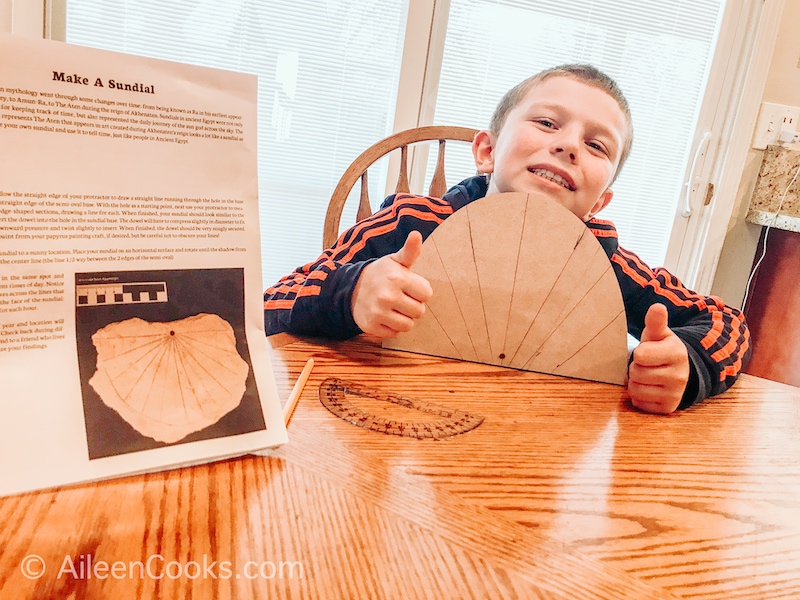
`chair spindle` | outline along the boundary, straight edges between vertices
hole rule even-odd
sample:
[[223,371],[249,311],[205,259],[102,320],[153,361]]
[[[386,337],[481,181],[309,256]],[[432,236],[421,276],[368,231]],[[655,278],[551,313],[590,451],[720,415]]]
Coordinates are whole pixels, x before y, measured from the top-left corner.
[[372,210],[370,204],[368,192],[368,178],[366,170],[361,174],[361,179],[359,205],[357,210],[356,221],[358,222],[368,217],[372,214]]
[[435,171],[430,184],[428,195],[437,198],[441,198],[447,190],[447,186],[445,176],[444,162],[445,154],[445,140],[441,139],[440,138],[439,143],[437,161]]
[[406,144],[401,147],[401,154],[400,171],[395,191],[397,193],[409,193],[410,189],[408,176],[407,159],[408,148]]
[[332,193],[326,213],[323,234],[323,249],[331,247],[339,236],[341,215],[345,204],[356,182],[361,181],[361,191],[356,215],[359,221],[371,214],[368,192],[367,177],[367,169],[379,159],[395,149],[401,149],[400,171],[394,193],[410,193],[408,157],[408,145],[424,141],[439,141],[439,155],[435,172],[428,192],[430,196],[441,197],[446,191],[444,168],[444,140],[458,140],[471,143],[477,130],[469,128],[446,126],[423,126],[398,132],[378,141],[363,152],[353,161],[343,174]]

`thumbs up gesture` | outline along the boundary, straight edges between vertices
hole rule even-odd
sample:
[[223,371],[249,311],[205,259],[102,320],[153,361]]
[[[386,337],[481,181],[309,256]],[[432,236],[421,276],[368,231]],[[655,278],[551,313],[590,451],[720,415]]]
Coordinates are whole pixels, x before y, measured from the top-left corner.
[[678,408],[688,381],[690,371],[687,347],[668,327],[668,313],[666,307],[660,304],[653,304],[645,315],[645,327],[641,337],[641,342],[633,352],[633,361],[629,368],[628,391],[633,404],[642,410],[653,413],[666,414],[673,412]]
[[398,252],[383,257],[368,265],[363,269],[354,289],[351,301],[351,307],[354,320],[362,331],[384,338],[391,338],[412,328],[416,319],[420,318],[425,312],[425,304],[433,294],[432,289],[428,281],[422,276],[412,273],[410,269],[419,257],[422,245],[422,237],[418,231],[411,231],[403,247]]

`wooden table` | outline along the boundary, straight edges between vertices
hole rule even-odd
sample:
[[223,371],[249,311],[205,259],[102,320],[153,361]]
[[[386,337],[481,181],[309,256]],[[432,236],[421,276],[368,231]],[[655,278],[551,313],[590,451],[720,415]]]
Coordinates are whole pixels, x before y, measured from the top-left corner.
[[[619,387],[385,350],[369,339],[342,342],[314,342],[283,335],[272,337],[273,364],[281,398],[285,398],[308,357],[317,361],[289,428],[290,442],[269,457],[250,456],[208,465],[0,499],[0,598],[332,598],[390,598],[723,599],[800,598],[800,390],[745,375],[731,391],[692,409],[663,418],[633,410]],[[331,414],[316,397],[321,381],[333,376],[416,399],[484,415],[485,421],[471,432],[442,440],[390,436],[356,427]],[[411,411],[388,403],[365,401],[369,410],[390,418],[408,418]],[[40,578],[25,577],[41,570],[40,558],[48,568]]]

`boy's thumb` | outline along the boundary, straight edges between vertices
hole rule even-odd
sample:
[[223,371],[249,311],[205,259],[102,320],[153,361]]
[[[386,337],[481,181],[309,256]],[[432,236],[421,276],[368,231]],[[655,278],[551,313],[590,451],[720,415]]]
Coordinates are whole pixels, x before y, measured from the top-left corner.
[[641,342],[650,341],[659,341],[669,336],[672,333],[668,326],[668,312],[665,306],[657,303],[651,306],[645,316],[645,327],[641,337]]
[[421,254],[422,242],[422,235],[417,231],[411,231],[408,236],[403,247],[391,256],[394,260],[407,268],[411,268]]

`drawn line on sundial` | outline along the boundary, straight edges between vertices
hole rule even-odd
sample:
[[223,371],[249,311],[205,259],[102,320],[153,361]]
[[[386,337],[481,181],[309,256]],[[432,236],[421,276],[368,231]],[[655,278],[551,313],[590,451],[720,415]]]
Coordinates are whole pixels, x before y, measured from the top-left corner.
[[459,314],[464,324],[468,339],[474,355],[478,355],[477,349],[472,338],[472,334],[469,327],[469,321],[462,308],[458,293],[445,263],[443,259],[435,238],[431,238],[433,246],[443,267],[444,274],[446,275],[448,282],[455,298]]
[[[475,273],[478,291],[478,297],[480,301],[480,309],[486,334],[486,340],[490,342],[489,327],[484,300],[484,296],[483,283],[480,276],[480,269],[477,268],[477,258],[475,254],[475,245],[473,239],[473,231],[472,222],[469,211],[466,215],[467,226],[469,234],[470,243],[470,247],[472,254],[472,262],[475,267]],[[476,355],[479,355],[476,348]]]
[[[566,307],[557,318],[550,331],[542,340],[534,351],[523,364],[527,367],[535,359],[539,356],[545,346],[559,329],[576,310],[580,308],[582,303],[602,279],[604,272],[600,272],[597,278],[582,295],[581,298],[570,307]],[[576,353],[580,351],[593,340],[595,336],[577,349]]]
[[571,355],[556,365],[555,370],[560,368],[571,360],[581,352],[585,348],[593,342],[615,323],[619,316],[624,314],[624,310],[619,313],[591,338],[584,344],[575,350],[572,355]]
[[[512,354],[511,363],[515,360],[520,351],[524,346],[527,339],[537,322],[537,320],[542,311],[546,308],[563,276],[570,273],[574,266],[574,262],[576,255],[576,250],[583,240],[588,230],[583,230],[578,236],[573,248],[573,252],[569,256],[563,265],[552,285],[548,290],[545,297],[539,306],[519,344]],[[523,363],[527,365],[536,357],[536,352],[540,351],[545,342],[549,340],[555,330],[560,326],[564,319],[564,315],[563,310],[556,318],[555,323],[546,337],[528,357]],[[588,260],[579,273],[583,277],[588,268]],[[574,303],[573,307],[580,303],[580,299],[578,302]]]
[[446,329],[434,312],[430,309],[430,314],[444,334],[444,335],[452,347],[459,359],[463,359],[463,355],[460,351],[455,345],[449,334],[447,333]]
[[566,270],[567,266],[569,263],[569,258],[559,273],[554,282],[547,292],[544,298],[537,308],[536,312],[531,319],[524,335],[521,337],[518,345],[511,354],[510,362],[514,362],[518,353],[523,346],[526,339],[536,323],[538,316],[541,312],[542,308],[546,305],[551,295],[553,290],[559,281],[562,275]]
[[[522,253],[522,243],[524,238],[528,204],[530,200],[530,196],[526,196],[525,203],[525,209],[522,216],[522,221],[520,233],[518,237],[516,258],[514,266],[514,275],[512,283],[512,288],[509,301],[507,306],[506,319],[506,324],[502,344],[500,348],[503,351],[499,353],[493,349],[493,356],[501,360],[505,359],[507,355],[506,348],[508,337],[509,329],[513,321],[509,318],[511,314],[511,309],[514,303],[520,260]],[[518,322],[513,324],[518,327]]]
[[[328,378],[322,382],[319,388],[319,400],[333,414],[354,425],[380,433],[425,439],[440,439],[468,432],[481,424],[485,420],[482,415],[474,414],[432,403],[393,394],[382,390],[335,378]],[[347,395],[391,403],[408,409],[442,417],[434,421],[407,421],[396,419],[387,419],[368,412],[356,406],[347,399]]]

